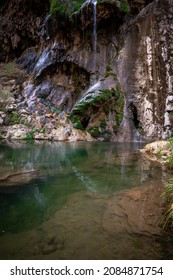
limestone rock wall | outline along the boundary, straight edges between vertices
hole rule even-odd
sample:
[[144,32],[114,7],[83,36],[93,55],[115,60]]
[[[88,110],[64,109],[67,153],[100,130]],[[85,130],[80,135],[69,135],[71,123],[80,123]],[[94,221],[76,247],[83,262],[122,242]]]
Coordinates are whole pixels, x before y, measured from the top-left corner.
[[[173,31],[173,2],[168,0],[160,1],[155,1],[142,10],[136,18],[132,20],[127,30],[127,36],[124,47],[118,60],[119,63],[118,70],[120,82],[123,86],[126,93],[126,119],[125,121],[133,127],[133,132],[136,138],[140,139],[142,137],[149,140],[153,139],[169,137],[172,133],[173,93]],[[125,135],[128,131],[124,132]]]
[[42,1],[40,0],[12,0],[6,1],[8,0],[0,1],[0,40],[1,44],[0,55],[0,62],[6,62],[10,60],[20,56],[24,50],[25,50],[29,47],[34,46],[39,43],[40,39],[39,31],[41,22],[46,13],[48,13],[49,7],[49,0]]
[[[170,137],[172,133],[173,117],[173,95],[172,91],[173,83],[173,2],[169,0],[132,0],[126,1],[126,7],[122,9],[122,0],[98,1],[96,6],[93,1],[86,1],[79,10],[70,15],[58,12],[53,15],[48,15],[49,1],[32,0],[28,2],[15,1],[5,1],[0,7],[1,26],[0,31],[0,38],[3,46],[0,55],[0,60],[7,60],[11,58],[20,56],[16,63],[27,73],[27,78],[23,84],[20,92],[16,98],[16,102],[19,114],[29,122],[30,127],[35,129],[34,138],[65,140],[73,140],[73,135],[80,134],[76,139],[123,141],[130,141],[153,140],[160,138]],[[23,18],[26,11],[24,4],[29,8],[25,20]],[[9,10],[9,15],[2,14],[5,10]],[[17,11],[22,7],[21,13]],[[13,27],[9,27],[13,21]],[[10,33],[5,32],[11,29]],[[24,120],[20,123],[24,125]]]

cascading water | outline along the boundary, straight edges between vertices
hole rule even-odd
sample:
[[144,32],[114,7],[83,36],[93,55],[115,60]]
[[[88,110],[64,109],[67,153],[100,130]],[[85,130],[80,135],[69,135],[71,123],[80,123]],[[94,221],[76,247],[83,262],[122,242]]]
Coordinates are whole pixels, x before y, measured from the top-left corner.
[[[91,80],[90,86],[84,91],[82,97],[80,97],[80,99],[84,98],[87,94],[96,89],[100,86],[100,81],[97,81],[96,69],[97,61],[97,0],[86,0],[81,7],[81,12],[82,14],[82,10],[90,4],[94,5],[93,6],[93,25],[92,42],[93,60],[93,76]],[[77,104],[79,100],[75,103]]]
[[92,4],[93,6],[93,28],[92,41],[93,57],[93,71],[94,75],[92,84],[94,84],[95,83],[97,79],[96,78],[96,69],[97,53],[97,0],[86,0],[81,7],[81,11],[82,11],[84,7],[88,7],[89,4]]
[[94,18],[93,33],[93,51],[94,53],[93,66],[95,78],[94,80],[96,80],[96,68],[97,52],[97,1],[95,0],[92,1],[93,5],[93,14]]

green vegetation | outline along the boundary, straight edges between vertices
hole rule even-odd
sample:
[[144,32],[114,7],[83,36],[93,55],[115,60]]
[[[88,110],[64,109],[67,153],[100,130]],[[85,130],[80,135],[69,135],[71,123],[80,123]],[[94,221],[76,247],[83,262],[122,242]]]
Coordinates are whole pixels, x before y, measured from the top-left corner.
[[58,12],[61,14],[65,14],[65,13],[67,9],[67,3],[62,3],[61,1],[55,0],[50,0],[50,14],[53,15]]
[[127,0],[121,0],[121,8],[122,12],[127,13],[125,14],[129,13],[129,10]]
[[77,129],[83,130],[84,129],[82,125],[80,120],[79,120],[77,116],[73,115],[72,116],[71,114],[70,119],[73,124],[73,127]]
[[19,73],[20,70],[19,69],[14,61],[12,62],[10,62],[6,64],[1,65],[0,70],[0,76],[4,76],[14,78],[12,77],[16,77]]
[[[120,86],[118,85],[116,89],[112,88],[111,90],[107,89],[102,89],[102,90],[90,92],[81,100],[78,103],[73,109],[70,115],[70,118],[72,122],[74,127],[82,130],[87,128],[89,121],[91,117],[97,120],[97,124],[89,127],[88,131],[93,137],[97,137],[101,136],[104,138],[111,138],[111,132],[106,130],[107,122],[109,118],[108,116],[110,112],[115,112],[116,121],[116,125],[114,131],[116,133],[122,121],[123,117],[124,100],[124,96]],[[99,116],[100,107],[103,114]]]
[[23,137],[23,140],[33,140],[35,138],[35,134],[37,131],[37,130],[35,127],[31,129],[33,130],[29,132]]
[[56,13],[63,14],[67,14],[65,15],[70,16],[75,12],[79,10],[81,6],[85,1],[83,0],[77,0],[79,1],[73,0],[66,1],[60,0],[50,0],[50,14],[53,15]]
[[167,166],[171,169],[173,169],[173,152],[168,158]]
[[100,136],[101,132],[99,128],[100,127],[93,127],[89,129],[88,128],[88,132],[92,135],[91,136],[96,138]]
[[172,137],[168,139],[169,143],[170,143],[170,147],[171,151],[172,151],[170,156],[168,156],[168,160],[167,164],[168,168],[173,169],[173,138]]
[[22,139],[27,140],[33,140],[35,136],[34,133],[35,132],[30,132],[28,133],[27,133],[25,137]]
[[165,188],[165,190],[163,194],[162,195],[166,196],[166,201],[167,199],[166,205],[166,209],[163,217],[162,224],[164,228],[169,229],[172,231],[173,229],[173,178],[171,178],[167,184]]
[[10,112],[9,115],[9,120],[10,118],[9,123],[11,125],[20,124],[21,118],[20,114],[16,111],[12,111],[14,112]]
[[13,94],[7,89],[3,89],[1,90],[0,88],[0,110],[3,111],[5,110],[5,107],[13,101]]

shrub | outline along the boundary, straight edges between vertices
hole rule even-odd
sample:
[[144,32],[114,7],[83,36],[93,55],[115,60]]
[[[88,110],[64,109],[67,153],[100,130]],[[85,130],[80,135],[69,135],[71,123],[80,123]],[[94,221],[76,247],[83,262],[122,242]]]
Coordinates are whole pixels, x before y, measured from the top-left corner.
[[128,7],[127,0],[121,0],[121,8],[122,12],[127,13],[125,14],[129,13],[129,8]]
[[14,61],[12,62],[10,62],[6,64],[1,65],[0,73],[0,77],[1,76],[16,77],[19,73],[19,69]]
[[165,189],[162,195],[162,196],[165,195],[166,197],[166,208],[163,217],[162,224],[164,228],[170,228],[168,229],[173,230],[173,178],[171,178],[165,187]]
[[15,112],[10,112],[9,115],[10,120],[9,123],[10,124],[12,125],[19,124],[21,120],[21,117],[19,113],[14,111]]
[[70,0],[65,2],[57,0],[50,0],[50,14],[52,15],[56,13],[57,12],[61,14],[66,14],[70,16],[71,15],[75,12],[79,10],[81,6],[85,1],[83,0],[77,0],[79,1],[74,0]]

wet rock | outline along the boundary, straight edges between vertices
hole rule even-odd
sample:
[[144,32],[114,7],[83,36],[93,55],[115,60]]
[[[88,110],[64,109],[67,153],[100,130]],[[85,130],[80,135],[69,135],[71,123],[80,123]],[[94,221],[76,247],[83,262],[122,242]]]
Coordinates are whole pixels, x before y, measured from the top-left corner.
[[33,51],[30,52],[30,49],[28,49],[26,54],[21,57],[17,60],[17,63],[21,68],[26,69],[27,73],[32,73],[33,69],[34,71],[35,64],[37,60],[37,53]]
[[158,189],[158,183],[153,181],[154,182],[149,183],[141,188],[136,188],[132,190],[123,191],[118,193],[109,201],[108,206],[106,210],[104,215],[103,222],[104,229],[108,231],[112,234],[127,232],[131,234],[140,234],[149,235],[151,234],[160,235],[162,231],[161,227],[159,225],[162,215],[160,206],[162,203],[160,196],[162,192],[162,188]]
[[36,78],[37,78],[42,75],[43,71],[44,71],[51,65],[55,65],[55,63],[62,62],[64,61],[64,51],[62,47],[58,45],[56,46],[58,47],[54,46],[51,48],[46,48],[39,58],[34,68],[33,72]]
[[47,81],[43,82],[43,83],[36,87],[35,92],[36,97],[42,98],[46,98],[50,93],[53,87],[51,83]]
[[51,245],[57,242],[54,240],[56,239],[56,235],[52,234],[49,234],[47,241],[48,246],[49,245]]
[[132,137],[133,139],[137,132],[139,135],[151,141],[153,140],[170,137],[172,129],[171,111],[170,102],[170,96],[172,96],[172,43],[171,45],[172,39],[169,35],[172,31],[172,26],[170,23],[169,15],[172,14],[173,4],[171,1],[154,1],[142,10],[129,27],[129,33],[125,40],[125,44],[121,52],[118,60],[119,64],[119,80],[126,93],[126,105],[125,109],[129,125],[133,133]]
[[57,246],[54,244],[50,245],[48,245],[44,246],[42,252],[44,255],[48,255],[55,252],[57,250]]
[[17,187],[28,183],[30,182],[37,177],[37,171],[35,170],[20,170],[17,172],[11,172],[11,173],[6,175],[2,177],[0,177],[0,187],[2,191],[4,188],[17,186]]

